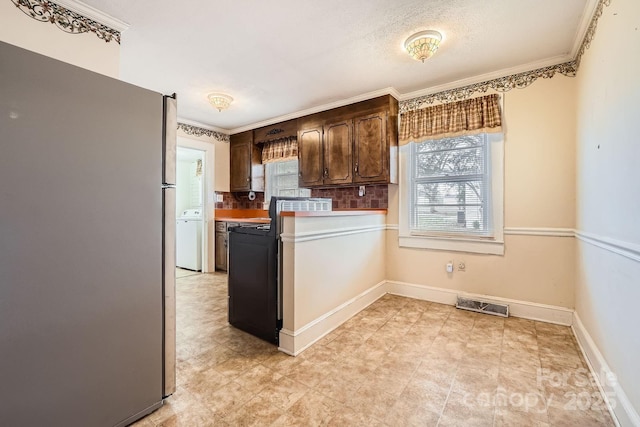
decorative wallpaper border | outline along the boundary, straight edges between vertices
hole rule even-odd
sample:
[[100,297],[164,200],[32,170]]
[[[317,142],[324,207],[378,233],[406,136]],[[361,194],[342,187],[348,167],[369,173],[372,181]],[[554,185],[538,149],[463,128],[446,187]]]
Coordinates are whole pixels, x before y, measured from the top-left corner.
[[426,104],[432,104],[437,101],[444,103],[466,99],[475,93],[484,93],[491,89],[501,92],[505,92],[515,88],[525,88],[531,84],[539,78],[551,78],[557,73],[572,77],[576,76],[577,68],[577,64],[574,60],[566,63],[545,67],[531,71],[516,74],[498,78],[462,87],[426,95],[399,102],[399,113],[416,110]]
[[417,97],[399,102],[399,114],[419,109],[423,106],[439,102],[445,103],[469,98],[475,93],[485,93],[489,88],[500,92],[505,92],[515,88],[521,89],[530,85],[539,78],[552,78],[556,73],[575,78],[583,54],[588,49],[596,31],[598,19],[603,15],[604,6],[610,6],[611,0],[599,0],[595,11],[575,59],[568,62],[490,80],[462,87]]
[[220,142],[230,142],[230,136],[226,134],[216,131],[182,123],[178,123],[178,130],[182,130],[186,135],[198,137],[205,136],[210,137]]
[[50,22],[63,31],[72,34],[79,34],[93,32],[98,38],[103,40],[108,43],[113,40],[120,44],[121,40],[121,33],[116,30],[70,10],[57,4],[47,0],[11,0],[12,3],[21,11],[35,20],[42,22]]

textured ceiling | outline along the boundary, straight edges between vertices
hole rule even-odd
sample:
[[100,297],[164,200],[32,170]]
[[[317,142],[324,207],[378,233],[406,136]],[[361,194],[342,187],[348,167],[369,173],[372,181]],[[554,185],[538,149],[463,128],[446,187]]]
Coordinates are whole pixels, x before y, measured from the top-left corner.
[[[491,73],[528,69],[570,60],[595,0],[272,0],[193,0],[186,2],[171,0],[83,0],[88,4],[131,25],[122,33],[120,76],[123,80],[164,93],[178,93],[179,118],[227,130],[236,130],[285,115],[321,106],[387,88],[395,88],[401,95]],[[424,63],[409,58],[400,47],[409,35],[425,29],[434,29],[443,33],[444,39],[436,55]],[[228,110],[219,113],[208,104],[207,94],[214,91],[227,93],[236,99]]]

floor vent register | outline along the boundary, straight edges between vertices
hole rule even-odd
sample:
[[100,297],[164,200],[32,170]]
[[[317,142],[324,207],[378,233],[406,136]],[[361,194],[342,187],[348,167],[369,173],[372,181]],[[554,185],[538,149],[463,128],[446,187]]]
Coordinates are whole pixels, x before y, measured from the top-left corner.
[[471,311],[493,315],[504,317],[509,317],[509,305],[490,302],[457,296],[456,308]]

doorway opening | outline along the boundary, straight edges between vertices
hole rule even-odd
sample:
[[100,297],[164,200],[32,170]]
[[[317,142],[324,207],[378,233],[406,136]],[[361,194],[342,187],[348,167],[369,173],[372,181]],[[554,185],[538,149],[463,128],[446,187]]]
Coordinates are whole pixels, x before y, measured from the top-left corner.
[[206,243],[205,235],[206,231],[206,219],[204,202],[205,172],[205,152],[197,149],[182,147],[177,147],[176,166],[176,277],[183,277],[202,272],[206,269],[205,264],[205,252],[204,247]]

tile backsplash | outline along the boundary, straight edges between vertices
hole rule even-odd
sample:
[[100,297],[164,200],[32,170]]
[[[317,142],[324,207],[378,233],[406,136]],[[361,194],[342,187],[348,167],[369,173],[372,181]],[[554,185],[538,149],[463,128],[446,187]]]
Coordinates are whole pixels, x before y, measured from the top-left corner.
[[252,202],[248,197],[248,193],[241,193],[219,192],[215,194],[222,194],[223,198],[223,203],[216,203],[216,209],[263,209],[264,199],[264,193],[260,192],[256,192],[256,198]]
[[[333,209],[388,209],[388,184],[381,185],[365,185],[365,194],[362,198],[358,195],[359,191],[358,187],[340,187],[321,189],[311,189],[311,197],[331,198],[333,202]],[[239,193],[219,192],[223,197],[223,202],[216,204],[216,209],[263,209],[264,197],[264,193],[256,193],[256,199],[251,202],[248,198],[248,193]]]
[[340,187],[321,189],[311,189],[311,197],[318,197],[331,198],[333,202],[333,209],[388,209],[388,184],[381,185],[365,185],[365,196],[359,197],[359,187]]

